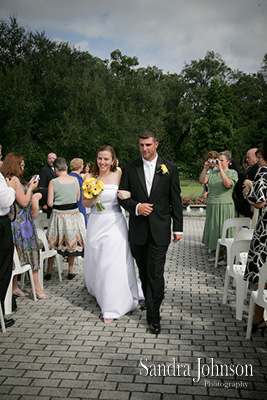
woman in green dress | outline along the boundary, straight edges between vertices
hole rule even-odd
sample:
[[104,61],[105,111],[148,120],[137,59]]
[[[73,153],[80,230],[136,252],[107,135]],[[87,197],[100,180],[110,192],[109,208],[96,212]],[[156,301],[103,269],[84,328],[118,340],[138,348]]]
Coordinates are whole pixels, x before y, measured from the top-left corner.
[[[208,185],[209,192],[207,201],[206,214],[205,239],[205,246],[211,250],[215,250],[217,246],[217,241],[222,235],[222,230],[224,222],[226,219],[235,217],[235,209],[232,197],[233,188],[238,179],[238,173],[234,170],[230,170],[228,167],[230,161],[228,154],[229,153],[221,152],[216,160],[212,159],[208,159],[205,163],[199,179],[200,183]],[[216,163],[216,168],[213,168],[207,175],[207,172],[214,164],[214,160]],[[228,235],[232,233],[229,231]]]

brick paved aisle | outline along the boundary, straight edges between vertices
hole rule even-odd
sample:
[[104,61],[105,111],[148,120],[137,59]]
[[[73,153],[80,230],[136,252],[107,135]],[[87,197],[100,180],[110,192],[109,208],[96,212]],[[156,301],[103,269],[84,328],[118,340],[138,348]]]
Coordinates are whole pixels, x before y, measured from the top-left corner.
[[[7,330],[7,334],[0,333],[0,399],[16,400],[37,399],[45,400],[60,399],[170,400],[233,399],[266,399],[267,356],[266,339],[257,333],[247,342],[243,328],[247,318],[247,305],[242,322],[235,319],[234,296],[230,295],[230,303],[221,305],[225,266],[215,270],[212,264],[208,264],[208,253],[200,244],[205,218],[185,217],[185,236],[180,244],[170,246],[166,266],[166,294],[162,309],[162,333],[157,337],[146,332],[145,314],[138,309],[115,323],[104,325],[99,318],[100,311],[94,300],[82,286],[82,265],[76,266],[77,278],[69,282],[64,271],[63,283],[59,282],[55,268],[51,281],[45,284],[48,292],[54,296],[51,300],[34,302],[30,299],[20,298],[18,302],[18,310],[14,317],[17,323]],[[208,369],[216,375],[216,365],[220,368],[225,365],[221,376],[206,376]],[[198,360],[204,373],[198,381]],[[226,367],[230,375],[237,371],[238,376],[226,376]]]

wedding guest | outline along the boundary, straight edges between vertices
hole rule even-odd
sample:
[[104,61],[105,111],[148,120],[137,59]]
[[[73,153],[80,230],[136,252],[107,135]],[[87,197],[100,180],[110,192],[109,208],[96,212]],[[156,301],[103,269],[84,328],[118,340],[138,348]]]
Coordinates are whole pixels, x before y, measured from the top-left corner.
[[[266,203],[267,197],[267,168],[266,164],[267,158],[267,135],[263,140],[262,148],[255,153],[257,153],[258,161],[260,167],[253,181],[247,180],[244,183],[243,195],[245,196],[249,203],[253,207],[259,210],[258,220],[254,231],[249,250],[244,279],[247,280],[253,284],[253,290],[258,290],[259,272],[261,268],[267,261],[267,207]],[[264,335],[267,324],[264,318],[264,309],[256,304],[255,309],[252,330],[252,334],[259,330]]]
[[85,227],[87,227],[87,219],[86,208],[83,206],[82,201],[82,189],[83,179],[81,175],[81,171],[83,170],[83,160],[79,158],[74,158],[70,163],[70,167],[71,171],[69,175],[74,177],[78,180],[80,189],[80,198],[78,202],[77,202],[79,210],[83,215],[84,217],[85,223]]
[[[16,179],[14,176],[11,180],[3,178],[5,177],[0,172],[0,305],[2,308],[3,315],[5,315],[4,302],[5,298],[12,274],[13,258],[14,247],[12,234],[11,227],[11,222],[9,216],[10,207],[15,200],[15,193],[17,185]],[[13,318],[8,319],[4,318],[5,328],[12,326],[15,322]],[[2,147],[0,144],[0,160],[2,160]],[[4,163],[1,162],[1,168]]]
[[129,239],[133,256],[137,264],[141,281],[146,304],[147,318],[150,333],[158,335],[161,331],[160,320],[160,307],[164,297],[164,267],[168,248],[171,238],[171,220],[173,224],[173,242],[178,242],[182,237],[183,220],[178,171],[176,165],[164,159],[158,155],[157,150],[159,143],[155,132],[148,129],[139,134],[139,148],[141,157],[127,165],[124,169],[119,189],[132,193],[130,197],[119,202],[130,214],[129,227]]
[[[212,169],[208,175],[207,172],[211,165],[211,159],[206,161],[205,163],[199,179],[200,183],[204,184],[208,183],[209,193],[207,200],[206,214],[205,235],[205,245],[208,249],[215,250],[217,246],[218,239],[221,238],[223,225],[226,219],[235,217],[235,210],[232,195],[233,188],[238,178],[237,172],[234,170],[229,170],[228,165],[230,161],[229,155],[225,152],[221,152],[216,160],[217,169]],[[227,234],[231,235],[232,231]]]
[[[83,281],[89,293],[96,298],[96,300],[100,307],[104,323],[109,323],[124,316],[127,313],[135,309],[138,304],[138,291],[133,260],[128,242],[128,234],[126,222],[117,199],[117,192],[121,177],[121,172],[117,170],[115,151],[109,146],[101,146],[97,152],[97,158],[92,170],[90,177],[101,180],[104,185],[104,189],[101,195],[90,200],[83,195],[83,203],[85,207],[92,207],[90,218],[87,229],[84,260],[84,272]],[[100,200],[104,207],[104,211],[98,211],[96,204]]]
[[[55,170],[53,166],[53,163],[57,157],[55,153],[49,153],[47,156],[47,165],[41,168],[39,172],[40,179],[39,184],[39,186],[42,191],[42,197],[47,200],[47,195],[49,183],[52,179],[56,178],[56,175]],[[42,204],[42,208],[43,212],[47,213],[47,218],[51,218],[50,217],[52,210],[47,204]]]
[[249,166],[240,176],[238,180],[234,186],[233,193],[233,199],[235,204],[235,208],[238,215],[247,217],[252,218],[253,214],[248,203],[243,196],[243,184],[246,179],[253,181],[258,169],[257,159],[256,154],[257,148],[253,148],[248,150],[246,156],[247,162]]
[[[10,212],[13,240],[17,250],[19,259],[22,266],[27,264],[31,265],[33,272],[33,276],[37,298],[42,299],[50,299],[49,295],[45,294],[39,283],[38,272],[40,268],[40,260],[38,239],[35,225],[32,218],[31,203],[32,192],[38,185],[38,181],[33,177],[26,186],[22,185],[21,182],[25,166],[25,162],[22,156],[18,153],[9,153],[5,159],[2,168],[3,175],[7,178],[15,177],[16,184],[14,208]],[[28,294],[25,293],[18,287],[17,276],[14,276],[13,281],[13,295],[20,297],[24,297]]]
[[[59,254],[68,258],[68,279],[70,280],[74,278],[76,274],[73,271],[74,260],[76,256],[83,256],[86,231],[83,216],[79,211],[77,203],[80,198],[80,189],[78,180],[67,173],[67,164],[64,158],[58,157],[53,163],[57,176],[57,178],[51,180],[48,189],[48,206],[53,208],[48,228],[47,237],[50,249],[56,249]],[[48,267],[45,279],[50,281],[54,257],[48,260]]]
[[88,161],[84,166],[84,167],[82,171],[81,175],[84,179],[84,177],[90,174],[91,170],[91,165]]

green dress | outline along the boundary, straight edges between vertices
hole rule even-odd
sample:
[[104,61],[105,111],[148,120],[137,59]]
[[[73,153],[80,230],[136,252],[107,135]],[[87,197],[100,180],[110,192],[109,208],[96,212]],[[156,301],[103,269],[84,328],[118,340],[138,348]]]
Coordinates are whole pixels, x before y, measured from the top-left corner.
[[[228,169],[225,173],[232,183],[232,187],[228,189],[224,185],[222,181],[221,175],[219,170],[211,170],[209,174],[207,174],[209,194],[207,200],[206,215],[205,238],[205,246],[212,250],[216,250],[218,238],[221,238],[223,225],[226,219],[235,217],[235,208],[232,196],[234,186],[238,179],[237,171]],[[234,234],[229,229],[227,237],[230,237]]]

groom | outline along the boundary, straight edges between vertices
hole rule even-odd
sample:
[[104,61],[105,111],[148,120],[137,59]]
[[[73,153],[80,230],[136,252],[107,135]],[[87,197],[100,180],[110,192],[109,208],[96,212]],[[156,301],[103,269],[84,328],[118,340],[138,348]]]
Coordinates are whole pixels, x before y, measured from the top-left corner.
[[147,318],[150,334],[160,334],[160,306],[164,297],[164,267],[166,255],[171,238],[171,218],[173,222],[173,241],[178,242],[182,237],[182,208],[178,172],[176,165],[162,158],[157,153],[158,143],[155,132],[145,129],[139,136],[139,148],[142,157],[126,165],[121,178],[120,189],[129,191],[132,195],[128,199],[120,200],[120,204],[130,213],[129,228],[129,239],[132,253],[138,267],[146,304]]

